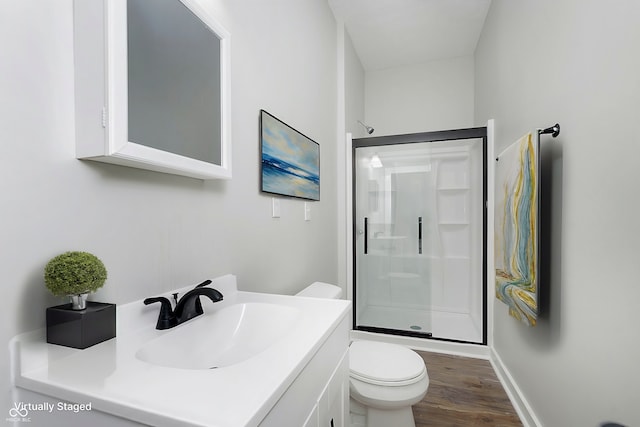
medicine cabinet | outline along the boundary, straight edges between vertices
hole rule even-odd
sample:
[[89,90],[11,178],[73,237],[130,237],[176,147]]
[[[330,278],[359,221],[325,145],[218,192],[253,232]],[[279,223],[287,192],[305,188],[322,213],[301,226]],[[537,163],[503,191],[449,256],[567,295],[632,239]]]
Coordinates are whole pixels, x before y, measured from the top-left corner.
[[229,62],[230,34],[194,0],[74,0],[74,48],[76,127],[76,157],[203,179],[231,179],[231,139]]

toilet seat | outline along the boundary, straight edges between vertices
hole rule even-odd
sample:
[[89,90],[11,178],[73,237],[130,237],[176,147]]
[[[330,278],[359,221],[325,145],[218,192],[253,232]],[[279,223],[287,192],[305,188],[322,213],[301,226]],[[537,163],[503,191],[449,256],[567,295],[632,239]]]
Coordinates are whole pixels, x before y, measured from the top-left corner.
[[414,351],[398,345],[369,341],[356,341],[351,344],[349,352],[350,363],[350,377],[368,384],[390,387],[398,387],[414,384],[424,379],[427,373],[423,359]]

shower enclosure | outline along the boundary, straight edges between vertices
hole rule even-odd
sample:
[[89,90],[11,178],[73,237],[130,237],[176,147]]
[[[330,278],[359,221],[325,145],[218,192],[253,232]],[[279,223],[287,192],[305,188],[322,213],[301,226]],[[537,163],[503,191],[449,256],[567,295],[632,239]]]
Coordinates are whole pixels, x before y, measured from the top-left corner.
[[486,264],[485,259],[486,237],[486,127],[469,129],[353,139],[354,307],[354,327],[360,330],[482,344],[486,344]]

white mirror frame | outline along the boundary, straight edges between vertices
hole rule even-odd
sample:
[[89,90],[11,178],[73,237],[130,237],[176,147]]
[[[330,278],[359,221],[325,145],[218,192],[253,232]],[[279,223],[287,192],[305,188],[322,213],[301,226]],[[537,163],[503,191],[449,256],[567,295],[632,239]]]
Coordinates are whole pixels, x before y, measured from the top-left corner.
[[[231,179],[230,36],[228,32],[193,0],[179,0],[209,27],[220,38],[221,84],[221,166],[128,141],[127,38],[127,5],[125,0],[75,0],[74,5],[74,44],[76,80],[76,157],[202,179]],[[101,79],[104,84],[99,88]]]

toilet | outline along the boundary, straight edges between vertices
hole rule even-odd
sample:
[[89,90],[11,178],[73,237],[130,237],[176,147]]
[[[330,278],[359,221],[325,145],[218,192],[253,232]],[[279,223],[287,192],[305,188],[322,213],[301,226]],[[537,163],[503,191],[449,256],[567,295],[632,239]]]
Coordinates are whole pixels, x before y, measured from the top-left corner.
[[[359,340],[351,343],[349,350],[350,394],[350,411],[352,427],[416,427],[411,406],[422,400],[428,390],[429,380],[424,360],[414,351],[400,345],[371,341]],[[298,296],[320,298],[341,298],[342,289],[334,285],[321,282],[315,282],[297,294]]]

